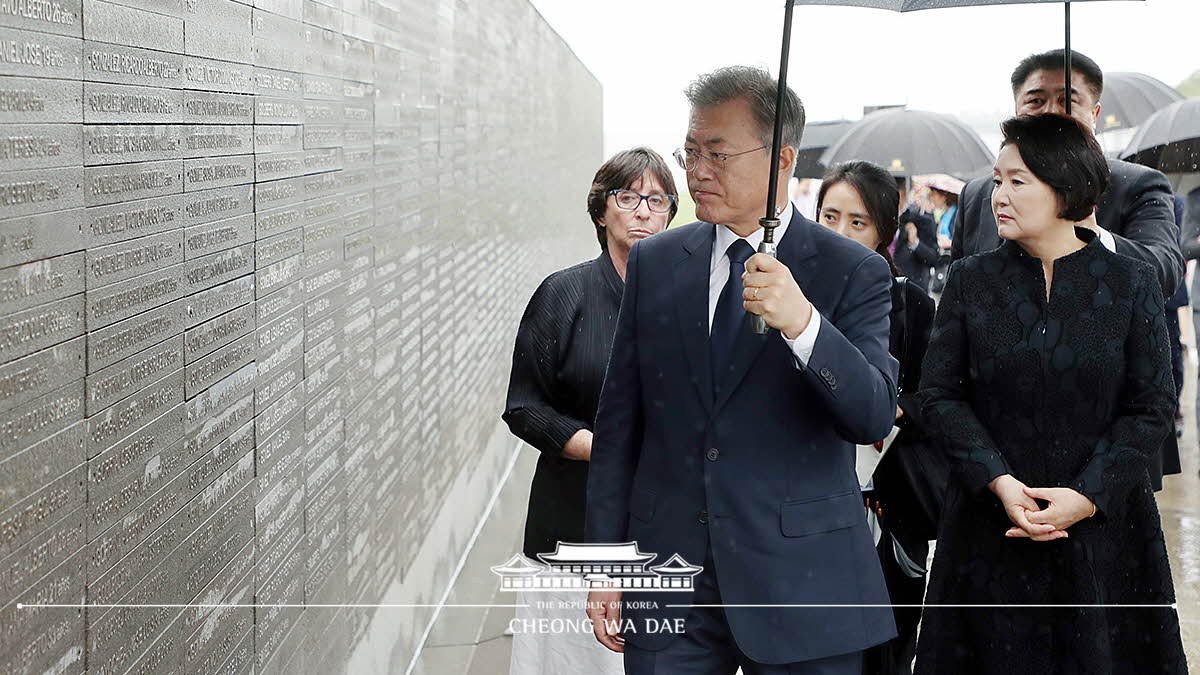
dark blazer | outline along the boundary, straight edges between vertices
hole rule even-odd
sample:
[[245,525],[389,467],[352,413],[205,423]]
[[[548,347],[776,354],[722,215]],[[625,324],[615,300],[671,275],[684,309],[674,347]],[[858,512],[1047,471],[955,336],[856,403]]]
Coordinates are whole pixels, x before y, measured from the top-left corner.
[[[928,290],[930,278],[930,270],[938,261],[940,254],[937,242],[937,227],[932,218],[921,212],[914,206],[910,206],[900,216],[894,258],[896,265],[905,276],[922,290]],[[914,248],[909,247],[907,232],[905,225],[909,222],[915,223],[918,234],[918,245]]]
[[524,535],[523,554],[537,561],[536,553],[555,552],[557,541],[582,542],[588,466],[586,461],[568,459],[561,455],[565,443],[580,429],[592,429],[624,286],[606,251],[597,258],[557,272],[546,278],[531,297],[520,323],[516,338],[504,419],[512,433],[540,451],[531,489]]
[[[800,367],[778,331],[755,335],[748,319],[742,324],[729,371],[714,394],[708,343],[709,274],[715,229],[711,223],[692,223],[638,242],[630,255],[620,318],[598,412],[588,486],[586,536],[593,543],[637,542],[641,551],[657,554],[659,564],[676,553],[692,564],[702,564],[711,549],[723,604],[887,604],[888,597],[865,518],[855,470],[855,443],[872,443],[887,436],[893,424],[896,404],[897,362],[888,352],[891,275],[883,257],[795,213],[777,251],[821,316],[819,335],[807,367]],[[804,661],[861,650],[896,635],[889,608],[820,609],[727,607],[725,613],[738,646],[753,660],[771,664]],[[636,592],[626,597],[640,602],[622,613],[640,626],[647,619],[684,619],[691,597],[691,592]],[[665,648],[673,633],[626,634],[626,640],[647,651]]]
[[[1146,262],[1155,270],[1164,297],[1171,297],[1184,275],[1184,262],[1179,249],[1179,225],[1175,222],[1170,185],[1162,173],[1140,165],[1109,159],[1111,182],[1097,209],[1097,224],[1114,235],[1117,252]],[[995,249],[1001,242],[991,208],[992,176],[985,176],[971,182],[962,191],[954,224],[952,255],[954,260]]]

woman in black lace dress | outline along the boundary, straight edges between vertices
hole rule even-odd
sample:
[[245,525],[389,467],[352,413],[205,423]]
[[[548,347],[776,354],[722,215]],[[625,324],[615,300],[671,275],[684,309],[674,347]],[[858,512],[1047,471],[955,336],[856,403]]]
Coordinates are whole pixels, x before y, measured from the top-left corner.
[[1004,243],[999,249],[954,263],[936,318],[922,379],[927,431],[939,439],[954,460],[956,475],[947,494],[917,653],[917,674],[1026,675],[1138,675],[1186,673],[1166,548],[1145,464],[1170,430],[1175,401],[1162,294],[1148,265],[1108,251],[1094,233],[1094,207],[1109,182],[1107,165],[1092,135],[1068,117],[1047,115],[1010,119],[1003,126],[1005,142],[996,165],[992,206]]

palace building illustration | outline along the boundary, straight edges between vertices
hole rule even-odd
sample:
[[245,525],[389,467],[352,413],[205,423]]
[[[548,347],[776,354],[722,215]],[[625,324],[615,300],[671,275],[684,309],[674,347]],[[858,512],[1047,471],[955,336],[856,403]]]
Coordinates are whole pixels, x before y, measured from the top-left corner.
[[538,553],[541,564],[517,553],[505,563],[491,568],[501,579],[501,589],[508,591],[532,591],[571,588],[610,588],[626,590],[689,591],[693,589],[693,577],[704,568],[690,564],[678,554],[673,555],[663,564],[647,567],[657,554],[638,551],[636,542],[617,544],[582,544],[559,542],[554,553]]

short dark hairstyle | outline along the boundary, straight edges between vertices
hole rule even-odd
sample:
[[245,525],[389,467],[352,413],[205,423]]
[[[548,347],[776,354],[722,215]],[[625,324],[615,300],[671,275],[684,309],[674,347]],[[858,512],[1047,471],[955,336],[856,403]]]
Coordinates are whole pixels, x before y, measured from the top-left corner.
[[678,211],[678,194],[672,174],[666,163],[660,155],[648,147],[639,146],[632,149],[619,152],[605,162],[595,174],[587,198],[587,209],[595,228],[597,237],[603,251],[607,249],[605,227],[599,220],[606,215],[608,191],[628,188],[648,170],[656,178],[666,194],[677,198],[672,202],[667,221],[669,225]]
[[[740,98],[748,102],[759,128],[759,141],[768,146],[772,145],[779,82],[765,70],[744,66],[727,66],[700,76],[686,88],[685,94],[692,108],[709,108]],[[805,124],[805,113],[803,105],[798,96],[788,87],[785,94],[781,115],[782,121],[782,142],[784,146],[797,147],[801,140]]]
[[865,161],[852,161],[836,165],[826,172],[818,194],[817,203],[818,216],[827,192],[833,186],[843,182],[851,186],[858,194],[875,226],[881,242],[874,250],[886,259],[894,274],[899,275],[889,248],[896,236],[898,227],[899,190],[896,177],[879,165]]
[[[1035,71],[1042,70],[1065,71],[1065,49],[1060,48],[1042,53],[1031,55],[1022,60],[1013,71],[1011,78],[1011,85],[1014,96],[1018,94],[1021,87]],[[1103,93],[1104,81],[1103,72],[1094,60],[1072,49],[1072,72],[1080,72],[1097,102]]]
[[1058,218],[1078,222],[1088,218],[1109,186],[1110,172],[1106,158],[1094,135],[1074,118],[1056,114],[1035,115],[1024,115],[1011,118],[1002,123],[1001,128],[1004,139],[1001,147],[1012,145],[1016,147],[1024,163],[1037,178],[1048,185],[1055,192],[1058,202]]

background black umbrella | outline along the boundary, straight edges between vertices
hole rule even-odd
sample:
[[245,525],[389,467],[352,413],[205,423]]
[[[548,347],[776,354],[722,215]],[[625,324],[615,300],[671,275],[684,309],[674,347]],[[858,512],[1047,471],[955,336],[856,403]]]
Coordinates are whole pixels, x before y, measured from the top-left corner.
[[1115,158],[1126,148],[1138,127],[1155,112],[1177,101],[1183,100],[1183,96],[1166,84],[1146,74],[1133,72],[1104,73],[1104,90],[1100,101],[1102,108],[1097,127],[1097,138],[1106,155]]
[[855,124],[821,156],[820,163],[827,168],[844,161],[865,160],[878,164],[896,175],[948,174],[966,181],[990,170],[995,160],[994,156],[974,130],[952,115],[916,110],[885,110],[870,114]]
[[1200,173],[1200,99],[1193,98],[1177,102],[1155,113],[1143,123],[1121,155],[1122,159],[1152,167],[1167,173]]
[[1173,88],[1159,80],[1146,74],[1134,72],[1113,72],[1104,74],[1104,89],[1100,101],[1102,109],[1098,132],[1105,132],[1138,127],[1156,112],[1175,102],[1184,100],[1183,96]]
[[[777,110],[783,106],[791,35],[793,9],[795,5],[824,5],[872,8],[903,12],[956,7],[1019,4],[1049,4],[1063,2],[1065,14],[1065,70],[1068,84],[1071,80],[1071,0],[785,0],[785,14],[776,106]],[[778,187],[773,178],[769,181],[766,214],[759,222],[765,229],[763,242],[758,251],[773,255],[775,248],[773,232],[778,223],[774,210]],[[777,116],[775,121],[771,160],[771,177],[778,175],[782,133],[782,120]],[[754,327],[757,333],[766,333],[766,326],[761,317],[755,316]],[[1071,97],[1067,95],[1066,112],[1070,113]],[[1105,0],[1073,0],[1077,2],[1100,1]]]
[[821,121],[806,123],[802,140],[797,149],[796,169],[792,174],[798,178],[819,178],[823,175],[824,169],[820,162],[821,155],[845,134],[856,123],[848,120],[838,120],[834,121]]

